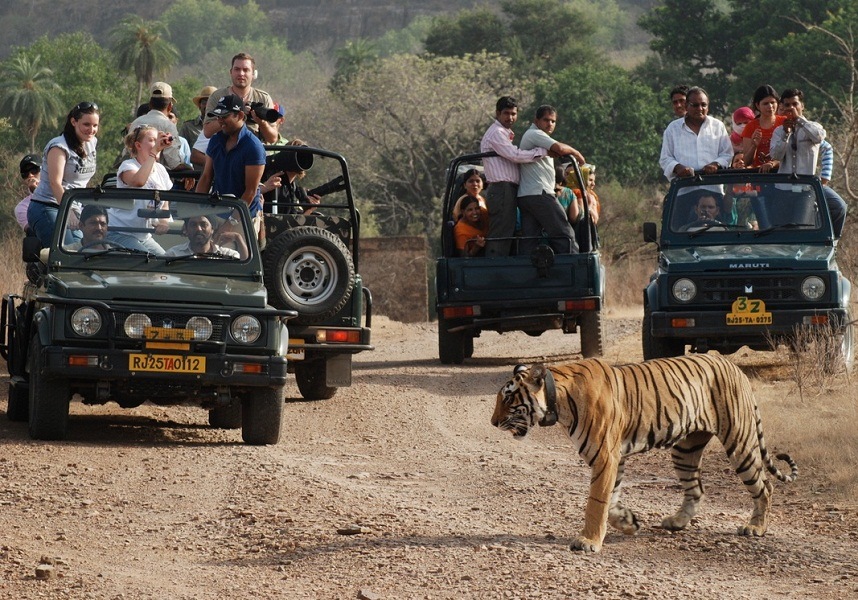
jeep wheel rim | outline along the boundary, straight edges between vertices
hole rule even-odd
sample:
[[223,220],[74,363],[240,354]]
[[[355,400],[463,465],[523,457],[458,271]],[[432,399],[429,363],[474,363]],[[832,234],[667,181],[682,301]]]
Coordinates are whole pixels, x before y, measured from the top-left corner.
[[296,302],[307,305],[317,305],[324,302],[333,294],[338,275],[336,264],[332,256],[328,253],[317,248],[313,250],[302,249],[292,253],[284,263],[282,276],[286,293]]

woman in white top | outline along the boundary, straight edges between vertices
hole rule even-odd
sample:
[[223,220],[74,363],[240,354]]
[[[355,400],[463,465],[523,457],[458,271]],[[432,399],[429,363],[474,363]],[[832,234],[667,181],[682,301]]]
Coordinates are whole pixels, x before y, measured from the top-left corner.
[[[59,207],[66,190],[86,187],[96,170],[96,150],[100,113],[97,105],[90,102],[80,102],[68,113],[62,134],[49,141],[43,152],[40,183],[34,191],[27,213],[27,219],[30,227],[44,247],[48,247],[52,240]],[[70,218],[70,223],[75,229],[74,214]],[[73,243],[75,239],[66,239],[66,243]]]
[[[149,125],[142,125],[131,131],[125,138],[125,144],[132,158],[123,161],[117,171],[117,188],[135,188],[167,190],[172,189],[172,182],[166,169],[159,161],[161,151],[174,143],[173,137]],[[145,250],[158,255],[164,254],[164,249],[153,239],[151,231],[162,234],[167,231],[172,218],[161,218],[155,219],[138,216],[138,209],[156,209],[166,211],[169,207],[167,202],[161,202],[156,206],[149,200],[135,200],[133,209],[108,208],[110,228],[107,239],[126,247]],[[121,231],[122,227],[149,231]]]

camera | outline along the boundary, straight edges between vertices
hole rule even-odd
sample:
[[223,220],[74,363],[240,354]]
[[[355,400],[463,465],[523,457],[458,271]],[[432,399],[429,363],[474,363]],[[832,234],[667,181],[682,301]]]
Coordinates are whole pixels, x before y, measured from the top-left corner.
[[339,175],[333,179],[319,186],[306,192],[310,196],[316,195],[320,196],[324,196],[328,194],[344,190],[346,188],[343,175]]
[[273,108],[267,108],[263,102],[252,102],[249,106],[251,111],[255,112],[258,117],[270,123],[276,123],[281,116],[277,110]]

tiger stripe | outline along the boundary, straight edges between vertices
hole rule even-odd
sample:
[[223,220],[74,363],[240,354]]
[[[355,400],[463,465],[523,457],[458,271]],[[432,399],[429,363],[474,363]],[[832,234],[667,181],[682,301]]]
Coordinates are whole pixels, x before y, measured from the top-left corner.
[[549,374],[553,377],[558,424],[562,425],[591,471],[591,483],[582,533],[572,542],[571,548],[596,552],[600,551],[608,524],[630,535],[640,528],[637,517],[619,501],[625,457],[657,448],[670,448],[675,472],[683,490],[683,500],[678,512],[663,519],[661,527],[672,530],[684,529],[694,516],[705,493],[699,468],[704,450],[713,437],[718,437],[736,474],[753,498],[754,508],[750,520],[737,531],[742,535],[765,535],[773,487],[766,472],[783,482],[794,482],[798,473],[797,464],[785,453],[775,457],[791,466],[787,476],[775,465],[765,443],[761,418],[748,378],[735,364],[720,356],[701,354],[615,366],[597,358],[547,368],[541,364],[517,367],[513,377],[498,393],[492,424],[521,438],[545,417],[550,399],[546,397],[545,379]]

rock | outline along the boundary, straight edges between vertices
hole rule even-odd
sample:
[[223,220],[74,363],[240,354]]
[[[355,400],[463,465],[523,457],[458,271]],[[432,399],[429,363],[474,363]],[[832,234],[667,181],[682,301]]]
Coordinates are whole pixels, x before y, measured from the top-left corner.
[[56,571],[54,566],[49,564],[42,563],[37,566],[35,570],[35,578],[42,580],[53,579],[56,575]]
[[355,535],[370,532],[369,528],[364,527],[357,524],[351,524],[337,529],[337,533],[341,535]]
[[358,593],[357,598],[361,600],[381,600],[381,596],[369,590],[365,589],[361,589]]

